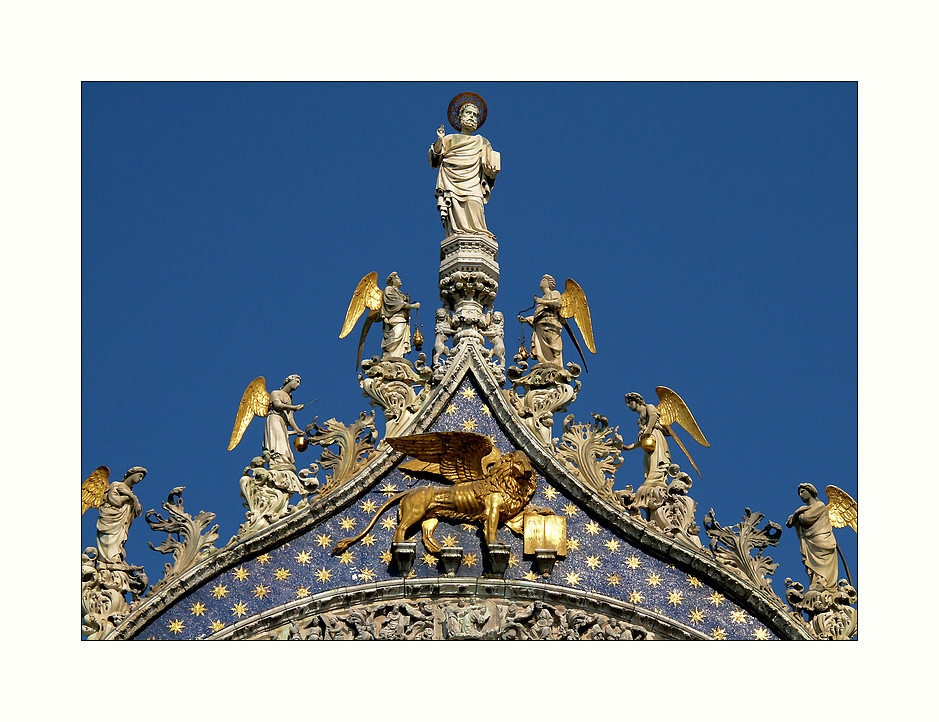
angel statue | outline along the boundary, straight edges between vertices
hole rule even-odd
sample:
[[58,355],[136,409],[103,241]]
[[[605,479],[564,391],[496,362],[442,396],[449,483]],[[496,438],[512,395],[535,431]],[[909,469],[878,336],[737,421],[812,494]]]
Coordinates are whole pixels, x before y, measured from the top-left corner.
[[700,476],[700,472],[679,438],[672,432],[671,425],[676,423],[683,428],[700,444],[706,447],[710,446],[685,403],[677,393],[667,387],[661,386],[655,389],[659,399],[658,406],[646,403],[640,394],[632,392],[625,395],[626,406],[639,415],[638,423],[640,430],[637,441],[623,447],[624,452],[641,447],[645,452],[644,461],[645,477],[630,506],[632,511],[649,507],[648,503],[656,493],[655,489],[667,487],[667,472],[671,462],[671,458],[666,437],[672,436]]
[[811,483],[803,483],[798,485],[798,493],[804,505],[798,508],[787,520],[786,527],[794,528],[799,539],[801,556],[810,581],[809,591],[832,591],[836,588],[838,579],[838,559],[836,553],[837,545],[833,531],[829,508],[819,499],[817,489]]
[[[267,393],[265,377],[258,377],[249,384],[242,397],[238,410],[228,449],[233,450],[240,442],[244,433],[254,416],[266,417],[262,449],[269,455],[268,468],[272,472],[271,481],[277,488],[294,493],[310,493],[296,474],[295,460],[290,435],[296,435],[298,439],[306,440],[303,432],[299,429],[294,420],[294,412],[304,408],[304,404],[292,404],[292,393],[300,386],[301,377],[295,374],[287,377],[279,390]],[[306,448],[301,441],[297,443],[300,450]]]
[[448,118],[451,125],[458,133],[446,135],[443,124],[437,130],[437,138],[428,151],[428,158],[432,168],[439,168],[435,194],[440,217],[447,234],[465,233],[495,237],[486,227],[483,206],[488,202],[492,187],[501,168],[500,154],[493,150],[488,140],[472,133],[484,124],[487,116],[486,102],[475,93],[467,92],[458,95],[452,99],[448,109]]
[[380,319],[383,325],[382,358],[394,358],[401,359],[411,351],[410,340],[410,310],[420,309],[420,303],[412,303],[409,296],[400,291],[402,283],[397,273],[393,272],[387,277],[384,293],[379,289],[377,281],[377,271],[364,276],[357,286],[349,305],[341,333],[340,338],[346,337],[367,307],[370,312],[367,316],[361,333],[356,364],[357,370],[361,362],[362,352],[368,331],[372,323]]
[[562,326],[566,329],[580,355],[586,371],[586,363],[582,350],[567,321],[571,316],[583,335],[587,347],[592,353],[596,353],[589,307],[583,290],[576,282],[568,278],[566,282],[565,293],[557,292],[554,278],[546,273],[540,283],[541,297],[534,296],[534,314],[529,317],[518,316],[519,322],[531,324],[532,328],[531,356],[543,364],[563,367],[561,332]]
[[97,508],[99,512],[97,524],[97,534],[98,562],[110,565],[126,566],[126,553],[124,548],[133,520],[141,515],[142,508],[132,488],[147,475],[147,470],[142,467],[134,467],[128,470],[122,479],[109,484],[109,468],[101,465],[82,483],[82,514],[90,508]]

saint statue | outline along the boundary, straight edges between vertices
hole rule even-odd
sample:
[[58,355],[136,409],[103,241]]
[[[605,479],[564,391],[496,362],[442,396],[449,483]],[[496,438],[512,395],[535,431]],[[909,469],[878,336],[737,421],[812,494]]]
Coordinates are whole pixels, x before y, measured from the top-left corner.
[[837,586],[838,570],[837,547],[827,506],[818,499],[818,492],[811,483],[799,484],[798,493],[804,504],[793,513],[786,522],[787,527],[794,527],[800,542],[800,550],[803,562],[810,580],[809,591],[833,591]]
[[410,310],[416,310],[420,308],[420,303],[411,303],[408,295],[401,292],[402,283],[397,273],[393,271],[387,278],[385,290],[382,296],[381,315],[383,325],[382,358],[402,358],[411,351],[410,338]]
[[428,156],[431,167],[439,169],[435,195],[441,220],[448,235],[459,233],[477,234],[496,238],[486,227],[483,206],[487,203],[497,175],[501,169],[501,155],[493,150],[488,140],[472,133],[485,123],[487,109],[483,98],[473,93],[463,93],[452,99],[448,113],[451,125],[460,132],[446,136],[443,124],[437,129],[437,139],[429,150]]
[[285,379],[281,389],[270,392],[270,402],[266,420],[262,449],[270,454],[269,466],[270,470],[296,472],[295,461],[289,430],[302,437],[303,433],[297,426],[294,420],[294,412],[304,409],[304,404],[292,404],[292,394],[300,385],[302,378],[294,373]]
[[562,327],[561,311],[563,303],[561,293],[556,290],[554,277],[545,274],[540,282],[541,297],[534,296],[534,314],[530,318],[519,315],[518,320],[522,323],[529,323],[532,327],[531,355],[541,363],[563,367],[561,331]]

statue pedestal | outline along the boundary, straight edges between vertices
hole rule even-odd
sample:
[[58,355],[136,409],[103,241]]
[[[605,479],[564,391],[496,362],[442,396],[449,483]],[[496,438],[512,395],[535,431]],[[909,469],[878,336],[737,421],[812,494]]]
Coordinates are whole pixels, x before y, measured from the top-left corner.
[[392,544],[391,548],[392,556],[398,571],[402,576],[406,576],[410,571],[413,566],[416,554],[416,542],[401,542]]
[[462,561],[463,551],[462,547],[443,547],[440,554],[440,558],[445,576],[450,577],[454,577]]
[[488,546],[490,573],[493,576],[501,577],[505,574],[510,556],[510,549],[509,544],[502,542],[494,542]]
[[539,573],[544,577],[548,577],[553,570],[557,557],[557,549],[536,549],[536,556]]

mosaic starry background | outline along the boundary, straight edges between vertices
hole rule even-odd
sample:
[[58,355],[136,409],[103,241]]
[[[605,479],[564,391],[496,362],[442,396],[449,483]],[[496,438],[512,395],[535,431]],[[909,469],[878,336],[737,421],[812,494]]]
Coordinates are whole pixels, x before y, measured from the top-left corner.
[[[137,639],[200,639],[235,622],[280,605],[341,587],[401,577],[391,565],[390,541],[396,524],[397,504],[387,508],[370,532],[339,557],[329,554],[338,541],[359,533],[386,500],[399,491],[427,483],[394,468],[354,502],[316,528],[272,551],[256,556],[218,576],[172,606],[138,635]],[[588,514],[559,488],[550,484],[540,474],[532,504],[548,507],[567,518],[568,556],[558,560],[549,578],[538,575],[534,559],[523,558],[523,539],[505,528],[499,529],[499,540],[510,544],[511,554],[505,579],[539,581],[607,595],[675,619],[715,639],[776,639],[775,635],[753,617],[696,578],[641,551]],[[514,448],[494,419],[477,388],[467,376],[430,431],[471,431],[488,436],[504,454]],[[477,577],[487,569],[480,525],[440,521],[434,535],[440,543],[463,547],[463,558],[457,576]],[[419,541],[411,577],[426,578],[442,575],[437,558],[427,553],[420,541],[420,525],[416,525],[410,538]]]

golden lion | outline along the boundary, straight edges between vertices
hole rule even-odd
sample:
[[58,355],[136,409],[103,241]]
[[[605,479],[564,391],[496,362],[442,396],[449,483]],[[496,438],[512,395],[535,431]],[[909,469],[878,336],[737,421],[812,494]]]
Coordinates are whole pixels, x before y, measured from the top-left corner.
[[401,468],[439,475],[453,483],[453,487],[423,486],[399,493],[389,499],[375,514],[363,531],[354,537],[341,540],[331,552],[336,556],[367,534],[381,515],[393,504],[400,501],[398,509],[398,524],[393,536],[393,543],[403,542],[410,527],[421,521],[423,543],[429,552],[436,554],[442,549],[432,535],[440,518],[483,523],[486,544],[495,543],[498,526],[507,523],[518,529],[523,509],[533,496],[536,484],[536,476],[528,457],[523,451],[513,451],[503,456],[488,437],[473,433],[459,432],[439,432],[386,439],[390,446],[423,462],[407,462]]

